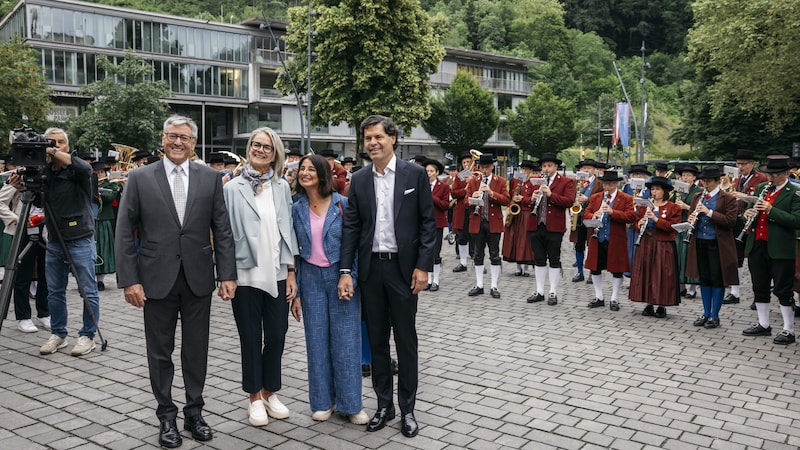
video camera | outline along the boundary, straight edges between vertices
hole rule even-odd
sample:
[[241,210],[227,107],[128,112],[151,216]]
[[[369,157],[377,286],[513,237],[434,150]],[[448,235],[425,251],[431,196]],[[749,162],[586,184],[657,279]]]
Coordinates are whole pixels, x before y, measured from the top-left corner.
[[26,125],[21,126],[23,127],[12,130],[11,137],[12,156],[14,165],[18,167],[17,173],[22,177],[25,189],[35,192],[42,192],[46,178],[45,169],[48,165],[47,156],[47,149],[55,146],[55,140],[39,134],[34,130]]

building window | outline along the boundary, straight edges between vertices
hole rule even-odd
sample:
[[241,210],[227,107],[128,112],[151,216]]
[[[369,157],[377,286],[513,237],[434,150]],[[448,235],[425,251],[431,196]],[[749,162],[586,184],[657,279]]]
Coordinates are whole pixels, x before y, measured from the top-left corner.
[[497,109],[501,114],[505,114],[505,111],[512,108],[512,96],[507,94],[497,94]]

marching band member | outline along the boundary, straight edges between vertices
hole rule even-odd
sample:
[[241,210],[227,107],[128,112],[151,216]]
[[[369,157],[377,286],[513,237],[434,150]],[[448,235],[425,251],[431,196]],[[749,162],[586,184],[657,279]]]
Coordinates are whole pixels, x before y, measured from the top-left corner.
[[[451,195],[456,201],[454,208],[452,229],[456,236],[457,254],[461,262],[453,270],[453,272],[463,272],[467,270],[467,259],[471,255],[472,239],[469,233],[469,216],[471,209],[467,203],[466,193],[467,181],[456,176],[451,187]],[[460,154],[459,161],[462,170],[468,169],[472,166],[473,160],[470,151]]]
[[319,152],[320,155],[326,158],[330,165],[333,171],[334,181],[337,193],[341,195],[347,195],[348,185],[348,173],[337,160],[339,155],[332,149],[328,148]]
[[444,165],[435,159],[430,159],[425,162],[425,167],[429,180],[433,199],[434,213],[436,224],[436,242],[435,247],[433,271],[428,273],[428,286],[424,289],[434,292],[439,290],[439,279],[441,271],[441,251],[444,229],[447,228],[447,211],[449,207],[450,191],[450,187],[445,183],[439,180],[438,177],[444,169]]
[[[595,183],[598,163],[594,159],[587,158],[578,164],[578,170],[588,174],[589,178],[583,181],[581,192],[576,199],[582,206],[584,211],[592,194],[602,191],[602,183]],[[575,249],[577,273],[572,279],[572,282],[580,282],[585,280],[584,273],[584,260],[587,241],[587,228],[583,225],[582,216],[579,216],[579,221],[576,231],[570,235],[570,241],[575,243]],[[591,276],[587,281],[588,285],[592,283]]]
[[676,232],[671,226],[680,222],[682,209],[668,199],[673,187],[666,177],[653,177],[646,183],[654,208],[637,207],[637,221],[635,226],[629,227],[637,232],[633,244],[638,237],[640,244],[636,253],[631,276],[629,300],[648,303],[641,315],[661,318],[666,317],[666,306],[674,306],[680,303],[678,286],[679,276],[675,238]]
[[603,191],[592,195],[583,216],[584,220],[593,219],[602,221],[602,226],[592,229],[597,237],[589,239],[588,253],[586,262],[586,266],[591,272],[596,297],[587,306],[591,308],[603,307],[605,304],[602,289],[602,271],[606,270],[612,273],[612,294],[610,308],[613,312],[619,310],[618,296],[623,280],[623,273],[630,270],[630,264],[626,250],[626,225],[636,220],[632,197],[618,189],[618,184],[622,179],[615,170],[606,170],[601,178]]
[[[737,151],[736,159],[736,163],[739,173],[739,177],[733,181],[733,186],[736,190],[732,194],[736,199],[746,196],[753,196],[756,188],[760,184],[767,181],[767,177],[754,169],[755,161],[755,155],[753,150],[741,149]],[[744,273],[745,244],[735,240],[737,255],[738,278],[742,280]],[[738,215],[736,224],[733,235],[738,236],[744,226],[744,220],[743,216],[747,203],[739,201],[738,203]],[[723,304],[735,304],[740,302],[740,286],[737,284],[731,286],[731,290],[729,294],[724,297]],[[754,302],[750,309],[755,309]]]
[[479,159],[478,163],[481,173],[481,177],[475,176],[469,180],[466,191],[468,197],[482,199],[482,205],[475,207],[474,212],[470,214],[469,231],[474,241],[474,266],[476,278],[476,285],[469,291],[468,296],[480,295],[484,293],[483,278],[485,247],[489,249],[491,284],[490,294],[494,298],[500,298],[500,293],[497,286],[501,268],[501,260],[499,244],[503,228],[503,216],[501,207],[508,205],[510,201],[506,181],[503,177],[493,174],[495,160],[492,154],[484,153]]
[[[676,167],[676,172],[680,177],[682,181],[690,185],[690,190],[686,193],[678,194],[675,202],[682,210],[681,222],[687,222],[691,209],[691,204],[695,196],[699,195],[703,192],[703,188],[698,184],[697,176],[699,172],[698,168],[691,164],[684,164]],[[676,244],[678,255],[678,262],[681,287],[681,295],[691,299],[696,298],[696,288],[699,280],[686,277],[685,273],[688,245],[684,240],[686,236],[686,232],[676,233]]]
[[504,231],[502,252],[503,260],[516,263],[516,269],[515,276],[529,276],[528,266],[533,264],[533,254],[527,234],[528,221],[531,214],[531,205],[530,198],[534,191],[534,187],[528,180],[534,172],[540,172],[539,164],[529,160],[522,160],[519,165],[521,173],[527,178],[523,181],[517,178],[511,178],[509,191],[512,196],[511,201],[519,206],[519,211],[518,215],[512,215],[508,210],[506,214],[506,225]]
[[531,203],[537,209],[532,211],[527,223],[528,235],[533,252],[535,264],[536,290],[527,300],[528,304],[544,300],[544,293],[545,275],[549,278],[550,290],[548,300],[548,305],[557,305],[557,289],[561,274],[560,252],[563,235],[566,231],[566,210],[571,207],[575,200],[575,186],[573,180],[558,174],[558,168],[563,162],[552,153],[544,153],[539,162],[545,180],[544,184],[540,185],[529,199]]
[[[634,243],[638,234],[639,228],[634,226],[628,226],[626,231],[627,235],[627,248],[629,261],[633,263],[636,250]],[[630,179],[637,179],[646,180],[652,175],[645,164],[635,164],[630,166],[629,175]],[[631,186],[631,182],[627,182],[621,191],[633,197],[645,199],[650,198],[649,188],[645,187],[635,191]],[[630,277],[630,272],[625,272],[625,276]],[[634,209],[636,212],[636,207],[634,204]]]
[[742,332],[747,336],[771,336],[771,329],[769,319],[770,288],[772,283],[772,293],[778,298],[783,319],[783,329],[773,340],[774,344],[787,345],[795,342],[793,285],[795,272],[795,261],[797,254],[796,233],[800,226],[800,186],[788,181],[789,170],[788,156],[769,156],[766,165],[763,170],[770,184],[764,183],[758,186],[755,192],[761,198],[753,207],[745,211],[744,218],[755,221],[747,236],[745,252],[748,256],[748,265],[751,273],[758,323]]
[[702,180],[706,194],[696,196],[692,202],[689,222],[694,222],[694,230],[691,235],[687,256],[686,276],[699,278],[704,314],[693,322],[694,326],[709,328],[720,327],[719,312],[722,306],[725,286],[735,285],[739,282],[735,256],[736,252],[733,230],[738,210],[735,197],[719,189],[719,181],[722,175],[720,166],[711,165],[704,168],[698,177]]

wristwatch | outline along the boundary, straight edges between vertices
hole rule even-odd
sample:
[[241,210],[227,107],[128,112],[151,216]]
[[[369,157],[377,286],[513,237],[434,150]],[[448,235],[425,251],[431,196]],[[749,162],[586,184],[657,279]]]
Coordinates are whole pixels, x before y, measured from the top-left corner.
[[50,156],[55,156],[58,150],[55,148],[51,148],[53,149],[49,152]]

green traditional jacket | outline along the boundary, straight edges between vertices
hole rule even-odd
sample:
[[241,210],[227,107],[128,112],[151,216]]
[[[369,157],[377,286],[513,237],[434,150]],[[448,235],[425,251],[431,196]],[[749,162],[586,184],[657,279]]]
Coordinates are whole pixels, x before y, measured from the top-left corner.
[[[800,227],[800,187],[792,182],[787,183],[774,200],[767,220],[768,224],[768,252],[771,259],[795,259],[797,250],[797,236],[796,232]],[[745,253],[749,253],[753,247],[756,233],[755,229],[757,222],[753,222],[753,228],[749,232],[745,249]],[[762,183],[755,189],[755,195],[759,196],[768,183]]]

